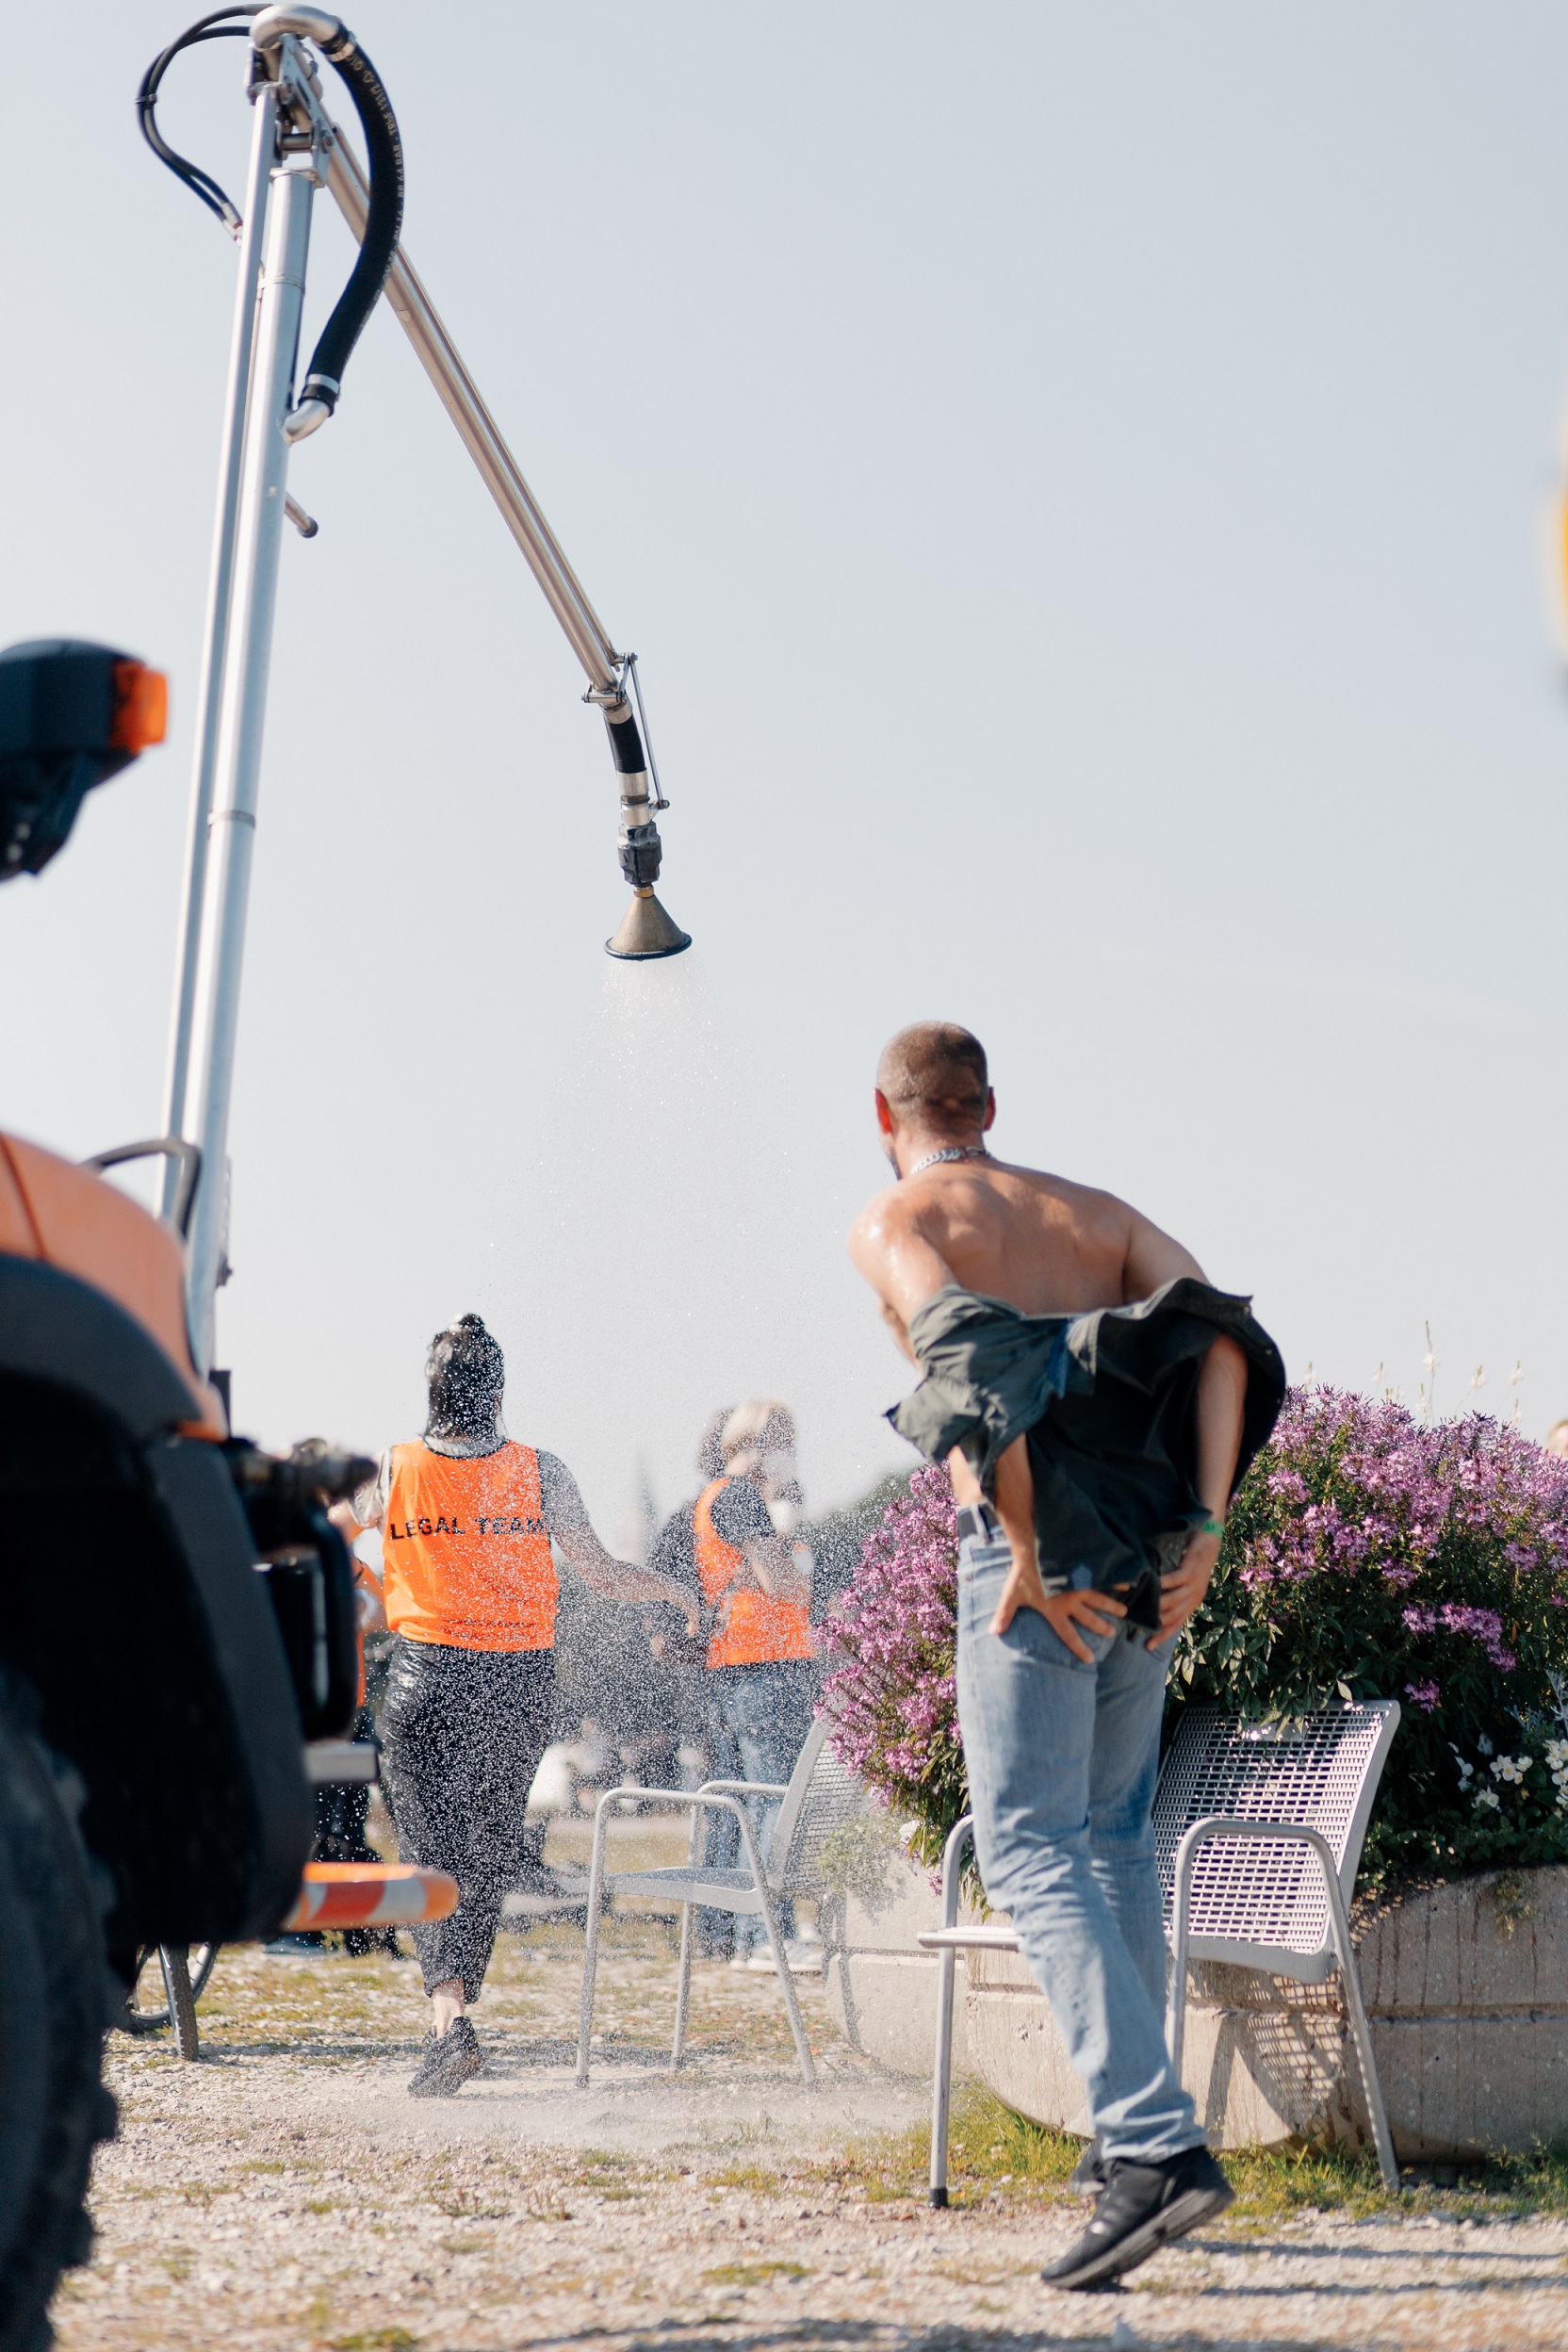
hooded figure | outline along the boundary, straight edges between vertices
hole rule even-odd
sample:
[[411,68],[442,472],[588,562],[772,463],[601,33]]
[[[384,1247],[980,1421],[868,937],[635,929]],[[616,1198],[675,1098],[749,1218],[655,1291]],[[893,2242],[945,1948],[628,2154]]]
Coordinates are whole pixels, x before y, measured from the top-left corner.
[[402,1860],[448,1870],[459,1883],[460,1902],[449,1919],[412,1929],[433,2013],[431,2044],[409,2089],[416,2096],[451,2095],[483,2062],[466,2009],[479,1999],[507,1890],[524,1871],[527,1798],[554,1723],[557,1547],[589,1589],[611,1601],[687,1601],[674,1579],[612,1559],[593,1530],[574,1478],[557,1456],[508,1438],[502,1416],[505,1370],[502,1350],[479,1315],[468,1314],[434,1336],[427,1357],[428,1412],[423,1436],[384,1453],[376,1481],[335,1513],[345,1534],[381,1530],[384,1613],[396,1640],[380,1724],[387,1788]]

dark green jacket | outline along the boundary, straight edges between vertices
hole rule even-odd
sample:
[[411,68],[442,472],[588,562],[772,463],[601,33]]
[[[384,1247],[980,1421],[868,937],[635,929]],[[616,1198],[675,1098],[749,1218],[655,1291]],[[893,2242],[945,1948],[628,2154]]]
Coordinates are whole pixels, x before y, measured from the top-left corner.
[[896,1429],[934,1462],[960,1446],[988,1494],[1000,1455],[1021,1434],[1028,1434],[1042,1574],[1070,1581],[1081,1568],[1101,1590],[1134,1581],[1159,1561],[1158,1538],[1200,1523],[1208,1513],[1194,1483],[1194,1398],[1202,1359],[1220,1331],[1235,1339],[1247,1356],[1249,1378],[1236,1484],[1270,1431],[1284,1396],[1285,1373],[1278,1348],[1252,1316],[1250,1301],[1182,1277],[1137,1304],[1078,1315],[1028,1315],[999,1299],[949,1284],[922,1304],[908,1325],[910,1340],[924,1375],[917,1390],[887,1415]]

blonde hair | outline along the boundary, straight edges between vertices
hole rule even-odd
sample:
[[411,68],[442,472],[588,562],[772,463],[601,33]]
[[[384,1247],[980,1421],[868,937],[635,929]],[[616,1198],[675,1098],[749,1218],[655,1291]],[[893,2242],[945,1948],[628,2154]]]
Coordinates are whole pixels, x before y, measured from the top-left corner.
[[778,1450],[793,1450],[795,1436],[793,1417],[788,1406],[776,1398],[752,1399],[735,1408],[725,1424],[721,1442],[726,1462],[743,1452],[760,1447],[770,1427],[779,1427],[788,1431],[789,1446]]

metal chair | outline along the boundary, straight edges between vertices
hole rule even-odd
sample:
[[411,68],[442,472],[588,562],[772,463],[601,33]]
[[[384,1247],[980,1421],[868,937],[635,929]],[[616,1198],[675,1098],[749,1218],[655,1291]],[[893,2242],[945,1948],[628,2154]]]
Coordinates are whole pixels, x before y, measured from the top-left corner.
[[[672,2069],[683,2063],[692,1962],[694,1906],[762,1918],[783,1991],[803,2081],[814,2087],[814,2067],[777,1922],[776,1901],[784,1895],[824,1899],[830,1891],[822,1872],[822,1847],[834,1831],[870,1808],[870,1794],[826,1745],[830,1723],[819,1716],[808,1735],[787,1786],[715,1779],[694,1792],[623,1787],[605,1792],[596,1809],[576,2081],[579,2088],[588,2085],[601,1901],[618,1894],[671,1898],[681,1905],[682,1919]],[[651,1802],[693,1809],[690,1858],[685,1866],[603,1875],[604,1845],[610,1812],[620,1802]],[[710,1868],[700,1861],[699,1849],[707,1814],[726,1810],[739,1821],[744,1868]],[[745,1797],[782,1798],[763,1856]]]
[[[1401,1708],[1387,1699],[1314,1711],[1298,1721],[1257,1723],[1217,1708],[1188,1709],[1162,1771],[1152,1811],[1172,1958],[1167,2039],[1178,2075],[1182,2065],[1189,1960],[1219,1961],[1316,1984],[1339,1968],[1384,2186],[1396,2192],[1398,2177],[1347,1919],[1371,1808]],[[955,1965],[959,1949],[1021,1950],[1012,1927],[956,1925],[963,1848],[972,1833],[972,1818],[965,1815],[948,1838],[943,1863],[943,1927],[919,1936],[920,1947],[940,1954],[930,2161],[930,2203],[945,2208]]]
[[1184,1716],[1160,1777],[1152,1815],[1172,1956],[1167,2039],[1178,2073],[1182,2063],[1189,1960],[1242,1966],[1315,1985],[1338,1969],[1385,2189],[1397,2191],[1398,2173],[1375,2064],[1348,1917],[1375,1793],[1401,1712],[1396,1700],[1379,1700],[1312,1711],[1298,1720],[1257,1723],[1218,1708],[1194,1708]]

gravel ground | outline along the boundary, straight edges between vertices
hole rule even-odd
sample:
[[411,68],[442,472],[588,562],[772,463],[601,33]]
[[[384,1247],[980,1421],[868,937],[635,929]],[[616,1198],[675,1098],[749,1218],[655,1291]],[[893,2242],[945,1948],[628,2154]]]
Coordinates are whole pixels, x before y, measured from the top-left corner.
[[798,2082],[777,1984],[709,1966],[695,1975],[690,2063],[678,2078],[665,2070],[674,1967],[663,1928],[638,1920],[610,1930],[592,2089],[571,2086],[581,1936],[556,1929],[503,1940],[476,2019],[488,2066],[456,2100],[410,2103],[405,2093],[426,2012],[410,1962],[272,1959],[252,1947],[223,1952],[202,2009],[204,2061],[183,2066],[161,2041],[112,2040],[110,2072],[123,2118],[95,2174],[96,2257],[64,2282],[54,2313],[62,2352],[223,2346],[256,2352],[469,2352],[597,2339],[607,2352],[698,2352],[698,2347],[982,2345],[1424,2346],[1427,2352],[1492,2352],[1568,2343],[1568,2223],[1554,2216],[1234,2215],[1144,2267],[1124,2291],[1086,2297],[1048,2293],[1037,2272],[1076,2232],[1082,2210],[1058,2189],[1011,2178],[971,2182],[942,2215],[910,2194],[924,2092],[871,2069],[838,2043],[819,1987],[804,1999],[824,2083],[811,2095]]

